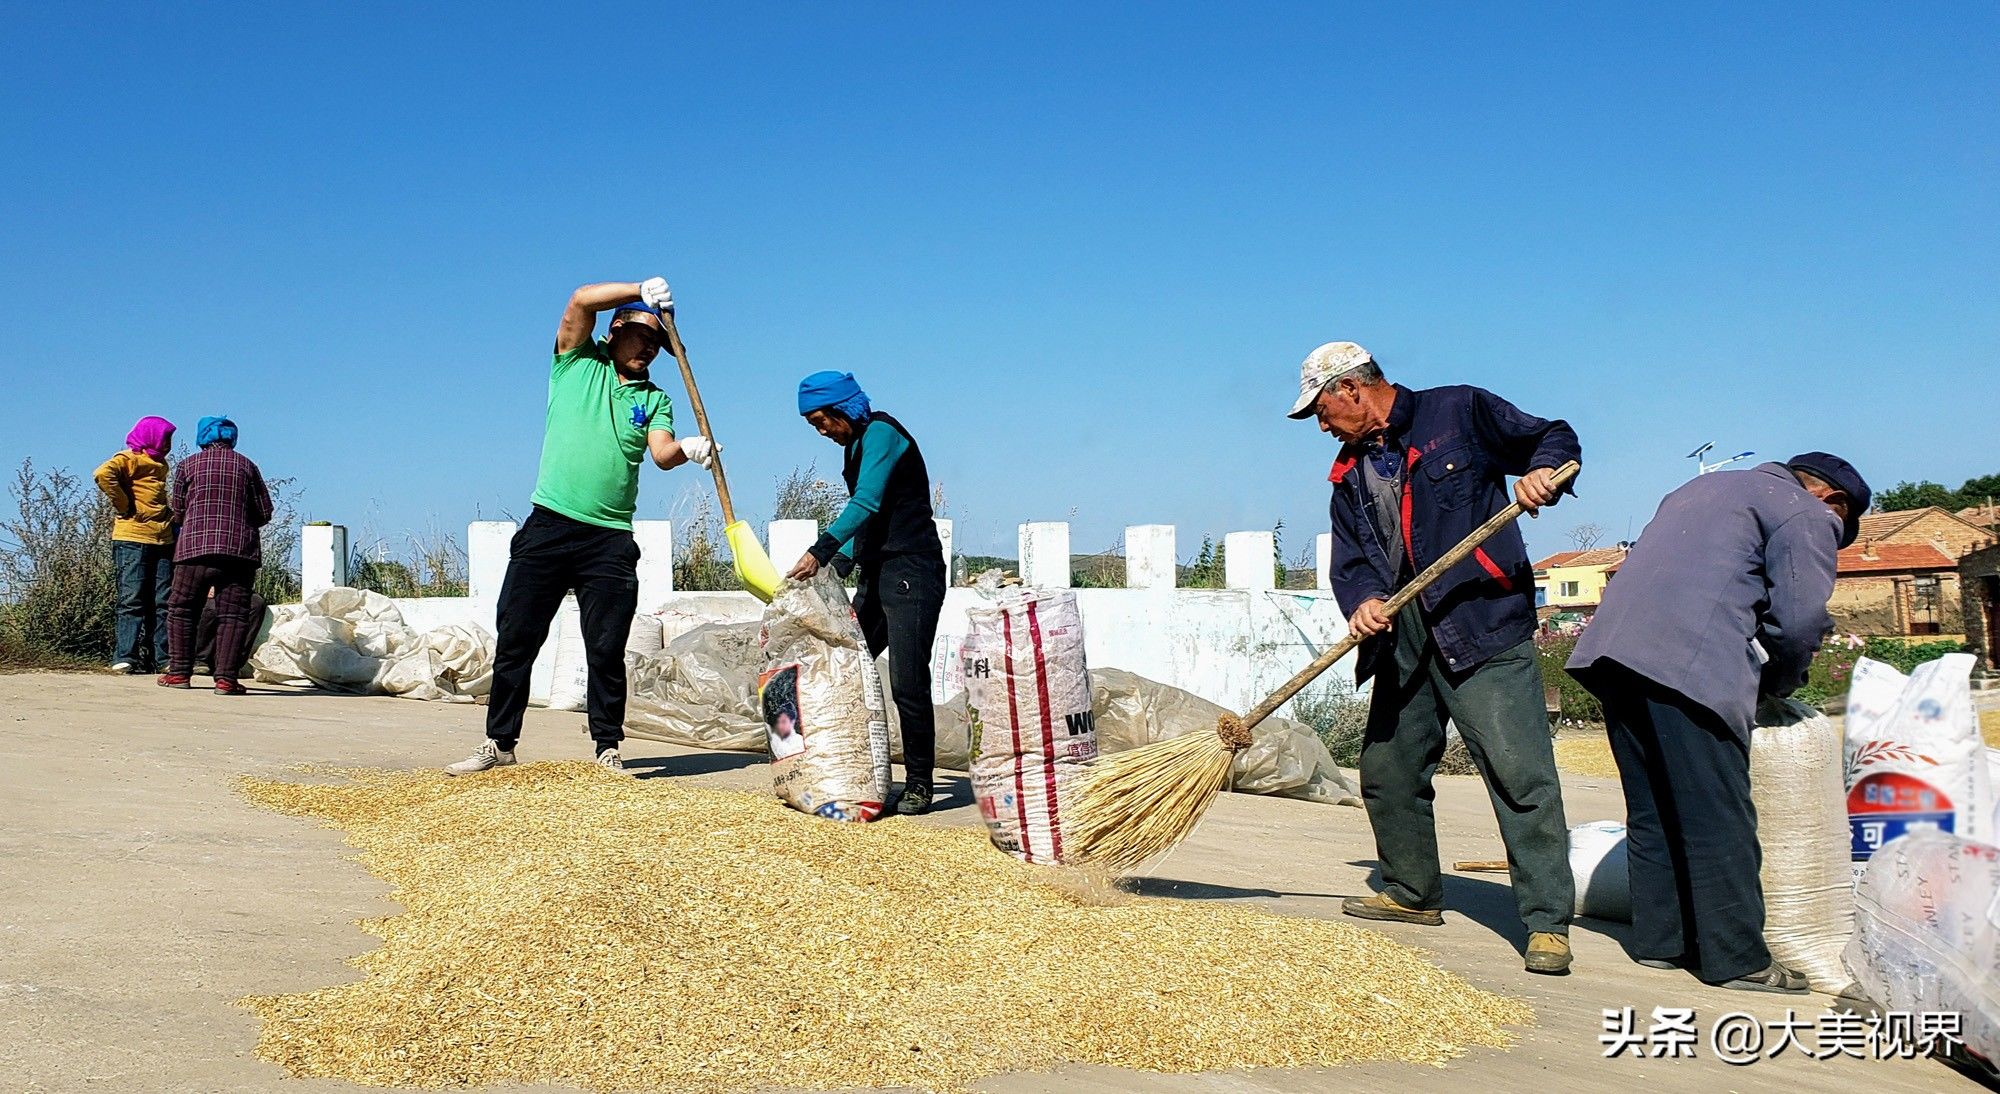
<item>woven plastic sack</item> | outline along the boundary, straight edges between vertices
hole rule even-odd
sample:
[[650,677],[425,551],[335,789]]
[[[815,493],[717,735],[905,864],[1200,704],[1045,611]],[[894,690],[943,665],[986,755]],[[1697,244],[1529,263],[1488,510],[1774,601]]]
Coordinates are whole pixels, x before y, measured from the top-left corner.
[[969,713],[980,730],[978,751],[971,767],[971,786],[994,846],[1028,863],[1057,864],[1065,861],[1065,799],[1073,797],[1075,783],[1098,754],[1090,675],[1086,662],[1082,621],[1073,592],[1017,587],[968,612],[969,629],[961,651]]
[[2000,849],[1934,830],[1915,832],[1886,844],[1872,855],[1856,889],[1855,932],[1845,951],[1845,964],[1861,994],[1885,1009],[1921,1013],[1957,1012],[1962,1015],[1959,1038],[1990,1067],[2000,1059]]
[[762,627],[764,662],[759,681],[759,713],[767,729],[775,793],[780,799],[797,810],[835,820],[868,821],[880,816],[891,787],[887,718],[882,685],[844,589],[829,568],[809,582],[787,581],[765,610]]
[[552,675],[546,704],[548,709],[562,711],[583,711],[587,705],[588,685],[587,654],[582,633],[579,604],[573,595],[565,597],[552,625],[554,640]]
[[1806,704],[1787,700],[1761,704],[1750,748],[1750,778],[1762,859],[1761,878],[1765,909],[1765,940],[1774,960],[1804,975],[1815,990],[1837,995],[1851,983],[1841,958],[1853,931],[1853,883],[1849,864],[1847,811],[1841,769],[1842,735],[1825,716]]
[[1886,664],[1863,658],[1855,665],[1847,703],[1845,769],[1851,854],[1856,872],[1877,849],[1910,831],[1936,829],[1988,844],[1994,842],[1994,791],[1971,699],[1969,677],[1976,660],[1971,654],[1952,654],[1921,665],[1907,677]]

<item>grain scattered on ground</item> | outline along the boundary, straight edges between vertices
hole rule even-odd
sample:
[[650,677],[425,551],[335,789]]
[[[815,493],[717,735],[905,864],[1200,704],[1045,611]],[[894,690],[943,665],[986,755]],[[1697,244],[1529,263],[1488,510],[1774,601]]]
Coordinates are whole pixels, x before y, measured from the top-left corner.
[[361,923],[382,945],[354,960],[361,979],[325,989],[244,1000],[264,1021],[257,1051],[294,1074],[402,1087],[538,1082],[677,1092],[900,1086],[951,1092],[994,1072],[1043,1070],[1072,1061],[1178,1073],[1261,1067],[1319,1067],[1369,1059],[1438,1064],[1473,1046],[1505,1046],[1532,1014],[1524,1004],[1480,991],[1386,936],[1343,923],[1281,917],[1240,905],[1139,898],[1115,902],[1074,899],[990,847],[979,832],[894,820],[861,827],[804,816],[762,796],[610,775],[590,763],[525,765],[452,781],[439,774],[354,771],[342,785],[244,779],[243,792],[260,806],[337,825],[406,912]]
[[1600,732],[1587,735],[1558,737],[1554,742],[1555,757],[1559,771],[1578,776],[1617,779],[1619,774],[1606,737]]

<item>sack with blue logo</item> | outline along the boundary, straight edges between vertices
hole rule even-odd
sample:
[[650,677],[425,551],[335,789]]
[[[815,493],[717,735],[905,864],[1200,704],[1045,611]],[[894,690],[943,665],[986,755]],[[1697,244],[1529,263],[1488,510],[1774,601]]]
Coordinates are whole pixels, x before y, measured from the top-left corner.
[[1985,844],[1995,843],[1994,788],[1971,699],[1970,676],[1976,658],[1961,652],[1919,666],[1907,677],[1891,666],[1862,657],[1855,667],[1847,705],[1844,756],[1852,861],[1857,878],[1874,853],[1892,841],[1911,832],[1942,831]]

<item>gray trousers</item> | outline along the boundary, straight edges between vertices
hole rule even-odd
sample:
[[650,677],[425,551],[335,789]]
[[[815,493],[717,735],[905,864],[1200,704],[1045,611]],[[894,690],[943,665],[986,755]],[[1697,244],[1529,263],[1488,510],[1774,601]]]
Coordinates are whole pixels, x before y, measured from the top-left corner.
[[1543,680],[1532,642],[1523,642],[1464,673],[1447,669],[1415,603],[1396,617],[1392,653],[1379,659],[1359,768],[1362,796],[1375,837],[1385,893],[1407,908],[1441,909],[1443,890],[1435,827],[1433,778],[1446,744],[1446,718],[1454,721],[1488,789],[1506,850],[1519,913],[1529,931],[1567,934],[1574,902],[1574,883],[1568,860],[1568,834],[1544,701]]

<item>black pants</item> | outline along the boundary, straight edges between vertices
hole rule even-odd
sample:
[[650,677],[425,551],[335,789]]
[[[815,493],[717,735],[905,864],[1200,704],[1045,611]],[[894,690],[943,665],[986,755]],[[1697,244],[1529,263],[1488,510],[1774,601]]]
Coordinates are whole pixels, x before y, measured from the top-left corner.
[[929,787],[932,781],[935,762],[935,714],[931,693],[932,650],[944,601],[946,578],[943,560],[938,554],[885,555],[860,565],[854,608],[872,654],[879,657],[886,648],[889,655],[890,679],[902,737],[906,784]]
[[497,605],[497,638],[494,674],[487,716],[487,735],[503,750],[511,751],[518,742],[534,663],[566,593],[573,589],[578,597],[588,673],[587,704],[589,730],[599,753],[617,747],[622,740],[626,695],[624,649],[637,606],[639,550],[631,531],[600,528],[537,507],[511,540],[511,556]]
[[1763,970],[1772,962],[1763,938],[1764,906],[1760,877],[1761,855],[1751,794],[1748,745],[1709,711],[1677,693],[1616,665],[1598,667],[1584,683],[1601,700],[1626,799],[1629,872],[1634,919],[1631,945],[1635,958],[1682,961],[1704,981],[1717,983]]
[[1435,828],[1433,779],[1445,747],[1447,715],[1456,725],[1488,790],[1506,851],[1518,912],[1529,931],[1567,934],[1574,906],[1574,879],[1568,863],[1568,833],[1547,718],[1541,673],[1532,642],[1525,641],[1462,673],[1447,668],[1417,606],[1413,602],[1396,617],[1391,650],[1379,660],[1359,765],[1362,797],[1376,841],[1384,891],[1405,908],[1441,909],[1443,890]]

